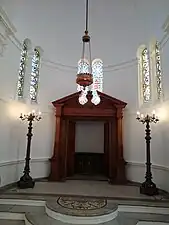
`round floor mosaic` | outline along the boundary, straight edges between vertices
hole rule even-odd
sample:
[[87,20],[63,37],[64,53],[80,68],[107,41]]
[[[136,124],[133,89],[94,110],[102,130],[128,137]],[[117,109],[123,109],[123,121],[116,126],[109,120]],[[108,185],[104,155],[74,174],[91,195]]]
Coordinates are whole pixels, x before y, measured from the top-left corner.
[[57,201],[57,203],[61,206],[65,208],[77,210],[94,210],[102,208],[106,206],[107,204],[107,200],[103,199],[92,199],[86,198],[64,197],[59,197]]

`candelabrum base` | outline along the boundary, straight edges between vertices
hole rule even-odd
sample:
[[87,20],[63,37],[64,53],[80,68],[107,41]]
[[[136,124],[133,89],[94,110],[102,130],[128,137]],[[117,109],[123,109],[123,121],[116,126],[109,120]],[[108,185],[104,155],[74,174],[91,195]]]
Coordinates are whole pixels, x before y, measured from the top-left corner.
[[140,187],[140,193],[143,194],[150,196],[158,195],[159,193],[158,189],[155,184],[151,181],[146,181],[142,183]]
[[17,183],[18,188],[22,189],[33,188],[34,188],[35,182],[30,175],[24,174]]

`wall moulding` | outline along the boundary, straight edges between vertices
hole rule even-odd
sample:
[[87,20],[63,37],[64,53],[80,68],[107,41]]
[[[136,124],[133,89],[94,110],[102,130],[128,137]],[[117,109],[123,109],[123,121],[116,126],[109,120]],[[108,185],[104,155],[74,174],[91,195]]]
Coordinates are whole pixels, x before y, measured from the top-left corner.
[[[152,169],[156,169],[169,172],[169,167],[168,166],[160,165],[154,165],[156,164],[152,165]],[[140,162],[127,162],[127,165],[132,166],[145,168],[145,164]]]
[[[23,163],[26,161],[23,159],[18,160],[4,161],[0,162],[0,167],[11,165],[14,165]],[[145,164],[140,162],[127,162],[127,166],[132,166],[136,167],[145,168]],[[155,169],[169,172],[169,167],[162,165],[152,165],[152,169]],[[37,158],[35,159],[31,159],[31,163],[35,163],[40,162],[47,163],[48,165],[49,161],[49,158]]]
[[[6,186],[6,185],[14,183],[19,180],[20,175],[23,173],[23,168],[25,160],[21,159],[23,160],[16,160],[0,162],[0,187]],[[31,166],[32,174],[33,178],[41,178],[48,177],[50,165],[48,158],[39,158],[35,159],[32,159],[31,162]]]
[[14,33],[15,34],[17,30],[16,29],[8,17],[6,13],[2,7],[0,5],[0,55],[3,56],[4,52],[5,49],[8,43],[8,39],[10,39],[10,37],[14,37]]
[[[24,159],[19,159],[21,160],[15,160],[0,162],[0,187],[16,182],[18,180],[19,176],[22,172],[23,171]],[[31,166],[33,173],[34,174],[32,174],[34,178],[41,178],[48,177],[50,169],[50,165],[49,158],[36,158],[31,160]],[[126,166],[127,178],[128,180],[136,182],[141,182],[144,178],[145,168],[145,164],[140,162],[128,162]],[[169,174],[169,167],[161,165],[153,165],[152,168],[153,172],[153,176],[154,178],[157,182],[158,187],[159,187],[164,190],[169,191],[169,183],[166,182],[168,178]]]
[[[168,192],[169,192],[169,184],[168,180],[169,172],[169,167],[162,165],[152,165],[152,169],[153,179],[154,179],[156,184],[157,184],[157,187]],[[139,162],[128,162],[126,166],[127,176],[128,180],[141,183],[144,179],[146,168],[145,163]]]
[[[21,164],[25,162],[25,160],[23,159],[19,159],[21,160],[14,160],[8,161],[0,162],[0,167],[11,165]],[[37,159],[33,159],[32,158],[31,163],[35,163],[40,162],[41,164],[41,162],[45,163],[49,163],[49,158],[35,158]]]

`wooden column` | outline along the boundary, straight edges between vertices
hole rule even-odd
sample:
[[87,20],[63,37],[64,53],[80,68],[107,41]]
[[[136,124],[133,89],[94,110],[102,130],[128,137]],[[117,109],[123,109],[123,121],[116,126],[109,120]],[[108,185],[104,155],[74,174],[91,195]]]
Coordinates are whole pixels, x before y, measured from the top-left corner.
[[109,176],[109,124],[110,123],[106,122],[104,124],[104,161],[105,175],[108,176]]
[[65,181],[67,176],[67,167],[68,155],[69,145],[68,141],[70,140],[68,140],[69,134],[69,120],[67,119],[63,119],[62,124],[63,122],[62,126],[61,139],[60,156],[59,159],[60,157],[60,169],[59,167],[60,173],[60,180]]
[[110,121],[108,124],[108,137],[109,145],[108,143],[109,149],[109,175],[110,183],[113,178],[112,167],[113,169],[113,162],[112,157],[113,159],[112,150],[112,124]]
[[68,159],[67,162],[67,176],[73,176],[74,172],[74,168],[75,164],[74,165],[75,155],[75,125],[76,125],[75,121],[69,121],[69,129],[68,133],[69,131],[68,142],[67,158]]
[[56,107],[56,122],[55,139],[53,155],[51,159],[50,158],[51,164],[51,172],[49,176],[49,180],[54,181],[59,181],[60,179],[60,172],[59,167],[60,169],[59,160],[59,155],[60,143],[61,127],[61,123],[62,107],[63,106],[62,104],[58,104]]
[[116,137],[116,119],[114,118],[111,120],[110,120],[108,124],[109,124],[109,181],[110,183],[114,183],[115,177],[116,179],[117,165],[117,155],[116,148],[117,150]]
[[123,122],[122,124],[123,116],[123,111],[122,111],[123,109],[119,107],[117,107],[117,147],[118,151],[117,160],[117,171],[116,182],[123,184],[127,182],[126,178],[125,169],[125,161],[123,157],[123,128],[122,130]]

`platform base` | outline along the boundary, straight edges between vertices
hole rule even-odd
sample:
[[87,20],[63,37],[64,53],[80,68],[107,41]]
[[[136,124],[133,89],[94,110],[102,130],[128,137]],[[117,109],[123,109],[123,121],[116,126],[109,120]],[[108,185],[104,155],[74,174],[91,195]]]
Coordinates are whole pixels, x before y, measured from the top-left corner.
[[33,188],[34,188],[35,184],[35,182],[30,175],[26,175],[24,174],[17,183],[18,188],[22,189]]
[[158,195],[159,193],[159,191],[155,184],[151,181],[152,182],[148,181],[146,181],[142,183],[140,187],[140,193],[143,194],[150,196]]

